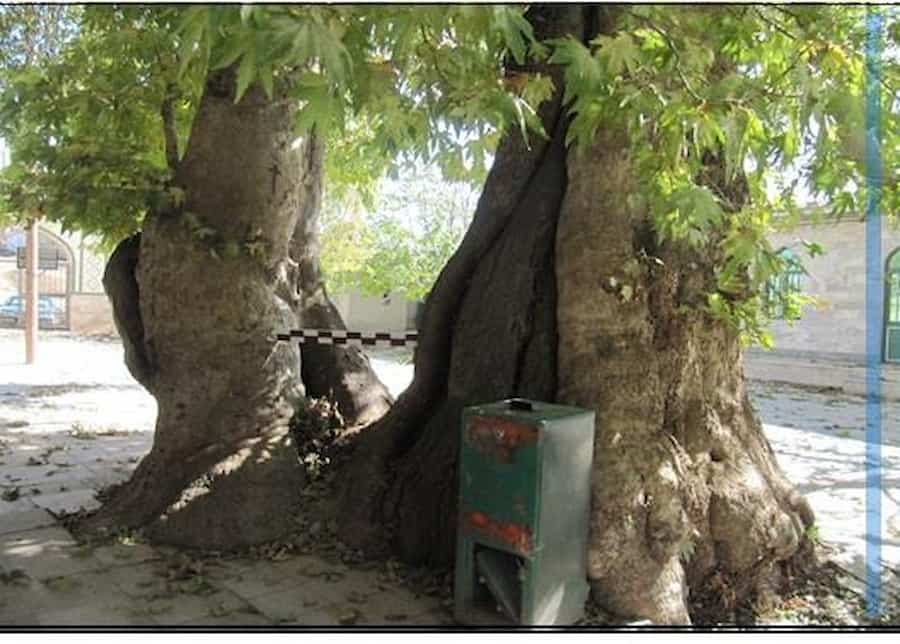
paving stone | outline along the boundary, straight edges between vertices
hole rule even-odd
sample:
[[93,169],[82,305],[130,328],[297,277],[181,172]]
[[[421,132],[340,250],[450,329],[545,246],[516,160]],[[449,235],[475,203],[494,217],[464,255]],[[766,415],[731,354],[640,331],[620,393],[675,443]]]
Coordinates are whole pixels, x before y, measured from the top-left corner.
[[[15,585],[13,599],[8,598],[0,606],[0,624],[39,625],[57,625],[107,623],[133,623],[129,613],[132,607],[130,599],[122,595],[102,574],[84,573],[51,578],[40,581],[30,579],[25,583]],[[100,622],[100,616],[105,616],[106,621]],[[152,623],[147,619],[143,623]]]
[[[255,562],[247,559],[237,562],[223,562],[222,569],[216,575],[220,583],[246,599],[268,617],[278,623],[311,625],[340,624],[341,618],[356,612],[358,616],[354,624],[386,625],[434,623],[435,619],[428,611],[440,608],[439,600],[417,596],[403,587],[378,588],[376,571],[349,570],[343,565],[335,565],[313,556],[300,556],[281,562]],[[405,620],[398,619],[401,614]]]
[[[273,622],[269,619],[262,615],[249,613],[236,612],[221,616],[208,616],[181,623],[180,626],[208,626],[212,627],[273,626]],[[165,622],[159,622],[161,625]]]
[[[16,513],[36,509],[36,507],[25,495],[21,495],[13,501],[6,501],[0,498],[0,524],[1,526],[5,515],[11,513]],[[10,489],[6,486],[0,486],[0,490],[5,489]]]
[[359,606],[342,601],[340,589],[326,582],[315,582],[310,580],[303,585],[255,596],[247,600],[261,613],[275,622],[303,623],[309,625],[337,625],[343,612]]
[[42,495],[52,495],[79,489],[90,489],[89,480],[73,480],[57,479],[51,476],[36,482],[18,485],[22,498],[28,498],[33,500],[36,497]]
[[203,618],[220,616],[252,610],[248,602],[205,575],[199,575],[183,580],[168,579],[166,561],[154,561],[135,565],[121,566],[109,569],[105,574],[106,578],[142,608],[142,613],[150,617],[158,624],[178,624]]
[[[42,610],[41,606],[33,602],[29,603],[5,604],[0,603],[0,627],[5,626],[36,626],[39,624],[40,616]],[[28,593],[20,593],[19,597],[26,597]]]
[[55,525],[56,521],[53,516],[43,509],[38,509],[29,503],[18,504],[23,509],[16,511],[6,511],[0,514],[0,534],[7,534],[26,531]]
[[64,464],[53,464],[44,468],[44,474],[42,478],[36,482],[40,484],[51,483],[67,484],[71,487],[79,487],[73,483],[84,482],[93,476],[93,472],[84,464],[72,463]]
[[[431,615],[427,613],[431,610],[436,610],[441,608],[439,600],[429,597],[417,597],[411,592],[404,588],[396,588],[385,591],[380,591],[368,597],[366,601],[359,606],[363,616],[357,623],[362,624],[375,625],[420,624],[424,621],[432,623]],[[399,616],[406,616],[403,620],[398,619]],[[427,619],[422,619],[424,614]]]
[[121,483],[127,480],[131,475],[134,466],[126,470],[122,468],[115,469],[109,464],[95,462],[90,464],[88,467],[91,473],[85,480],[86,487],[95,490],[100,490],[114,484]]
[[166,569],[162,562],[155,561],[151,562],[145,562],[129,565],[111,566],[105,573],[110,581],[125,594],[133,598],[145,597],[149,593],[163,591],[166,578]]
[[248,610],[252,610],[249,603],[227,590],[217,590],[208,594],[193,594],[189,592],[178,592],[174,590],[157,594],[152,593],[148,594],[148,598],[139,600],[142,610],[157,623],[175,625],[199,619],[222,617],[234,614],[247,614]]
[[157,596],[164,598],[182,593],[191,594],[211,593],[225,589],[220,583],[205,573],[185,579],[171,579],[167,559],[158,558],[153,560],[130,564],[119,564],[108,569],[105,574],[121,591],[131,597],[144,599]]
[[110,566],[119,566],[130,565],[152,561],[159,559],[162,555],[148,545],[140,543],[126,544],[128,543],[115,543],[92,548],[92,555],[99,561]]
[[[146,438],[136,441],[132,440],[126,441],[119,440],[113,437],[100,437],[89,442],[92,444],[86,449],[75,450],[75,454],[81,451],[78,460],[89,466],[99,463],[104,463],[127,467],[134,467],[139,459],[151,450],[152,442],[152,434]],[[90,458],[84,458],[85,453],[89,454]]]
[[79,607],[58,611],[41,612],[38,616],[37,625],[42,626],[154,626],[158,625],[151,616],[143,614],[136,608],[105,605],[84,605]]
[[60,609],[75,608],[81,606],[100,605],[111,602],[116,605],[123,605],[129,601],[114,585],[110,583],[105,571],[93,571],[87,572],[75,573],[40,579],[33,589],[53,602]]
[[30,531],[26,534],[5,536],[0,540],[0,544],[4,547],[0,555],[8,554],[8,548],[12,545],[19,545],[25,543],[31,544],[40,542],[41,544],[56,547],[75,544],[74,540],[68,531],[60,527],[52,527],[39,530]]
[[[21,457],[20,465],[24,465],[30,457],[38,458],[42,452],[51,446],[51,440],[48,436],[36,435],[14,431],[5,430],[0,435],[13,449],[11,455]],[[4,460],[7,460],[10,454],[4,455]]]
[[424,625],[439,626],[452,625],[456,624],[453,614],[452,608],[446,607],[441,605],[431,608],[419,614],[413,615],[408,622],[413,625]]
[[37,505],[55,514],[76,512],[80,509],[92,510],[98,507],[102,504],[96,499],[96,494],[94,490],[87,488],[79,488],[53,494],[42,494],[33,496],[32,501]]
[[35,603],[33,599],[40,588],[39,583],[22,571],[0,565],[0,570],[4,575],[4,580],[0,585],[0,626],[13,623],[19,624],[36,623],[37,618],[33,610]]
[[35,530],[0,535],[0,565],[7,569],[22,569],[33,579],[39,580],[82,572],[101,569],[105,567],[103,563],[89,555],[84,555],[67,531],[57,526]]
[[0,485],[8,486],[12,485],[24,487],[30,484],[41,484],[47,481],[47,472],[57,470],[54,466],[38,465],[32,466],[24,465],[14,467],[3,467],[0,471]]
[[346,569],[310,556],[297,556],[281,562],[242,560],[222,562],[219,566],[210,568],[209,575],[227,588],[247,599],[272,592],[279,589],[284,590],[307,584],[316,578],[327,584],[332,584],[346,577]]
[[[77,444],[71,446],[66,453],[66,457],[70,462],[84,465],[88,467],[92,467],[98,464],[102,465],[107,462],[114,462],[107,451],[97,446],[96,441],[77,441]],[[96,461],[99,457],[101,461]]]

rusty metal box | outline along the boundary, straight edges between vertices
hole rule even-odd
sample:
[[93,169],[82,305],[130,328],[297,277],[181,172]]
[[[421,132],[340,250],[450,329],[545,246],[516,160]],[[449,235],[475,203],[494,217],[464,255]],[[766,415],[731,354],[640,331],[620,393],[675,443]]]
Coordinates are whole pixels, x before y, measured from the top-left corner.
[[455,619],[464,624],[564,625],[573,623],[582,617],[587,593],[587,545],[590,505],[590,475],[593,451],[594,411],[522,399],[514,399],[465,409],[463,413],[460,461],[460,502],[455,579]]

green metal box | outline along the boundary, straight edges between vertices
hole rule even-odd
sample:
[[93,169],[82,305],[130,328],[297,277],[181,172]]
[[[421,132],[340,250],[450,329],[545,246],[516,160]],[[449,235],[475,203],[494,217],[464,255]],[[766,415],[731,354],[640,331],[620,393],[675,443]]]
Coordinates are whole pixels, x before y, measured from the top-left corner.
[[593,451],[594,411],[528,400],[516,399],[467,408],[463,411],[460,462],[460,502],[455,579],[455,620],[464,624],[565,625],[581,619],[587,594],[587,544],[590,508],[590,475]]

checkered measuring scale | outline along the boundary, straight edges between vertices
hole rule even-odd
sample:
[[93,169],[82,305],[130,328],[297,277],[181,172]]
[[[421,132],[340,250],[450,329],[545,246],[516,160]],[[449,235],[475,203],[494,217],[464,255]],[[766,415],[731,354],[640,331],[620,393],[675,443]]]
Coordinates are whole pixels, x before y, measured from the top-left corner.
[[380,344],[394,347],[399,346],[409,346],[416,347],[418,342],[418,331],[390,332],[366,332],[331,329],[292,329],[288,333],[276,334],[276,340],[285,341],[295,340],[302,344],[344,345],[357,346],[376,346]]

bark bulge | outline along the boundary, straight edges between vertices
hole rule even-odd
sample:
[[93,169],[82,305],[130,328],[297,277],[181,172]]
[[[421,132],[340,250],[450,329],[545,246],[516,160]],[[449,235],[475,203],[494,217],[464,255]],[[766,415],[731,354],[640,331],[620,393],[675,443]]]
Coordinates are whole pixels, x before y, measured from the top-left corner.
[[[136,359],[152,366],[152,390],[159,407],[153,447],[132,476],[84,526],[89,532],[121,526],[142,528],[159,541],[200,548],[230,548],[275,538],[290,529],[290,508],[297,502],[304,479],[287,427],[299,392],[299,351],[295,344],[274,342],[273,332],[294,327],[296,317],[285,294],[283,266],[289,261],[288,246],[300,209],[298,183],[300,164],[292,144],[293,108],[286,102],[268,101],[259,88],[251,88],[238,104],[233,101],[234,70],[212,73],[174,182],[185,193],[183,209],[149,214],[139,242],[122,244],[109,272],[111,291],[124,293],[115,308]],[[227,154],[222,147],[223,140],[239,155]]]
[[146,388],[153,392],[154,369],[149,360],[144,345],[144,328],[140,310],[138,285],[135,277],[140,253],[140,233],[121,241],[111,255],[104,272],[102,280],[104,288],[111,303],[114,322],[123,344],[126,365],[133,377]]

